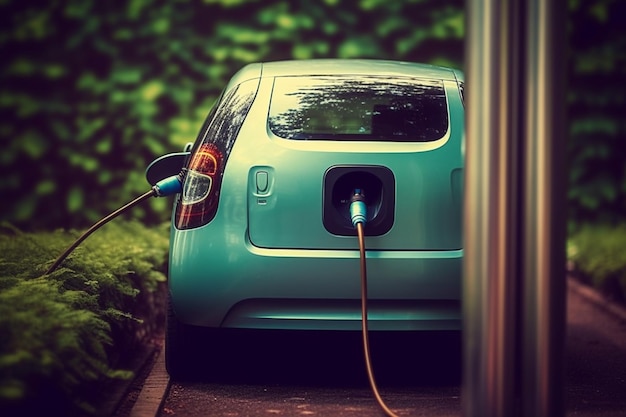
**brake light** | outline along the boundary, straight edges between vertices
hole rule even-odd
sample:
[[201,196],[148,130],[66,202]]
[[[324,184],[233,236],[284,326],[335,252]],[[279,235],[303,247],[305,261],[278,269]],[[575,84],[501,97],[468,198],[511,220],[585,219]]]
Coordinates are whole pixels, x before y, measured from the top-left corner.
[[208,223],[216,213],[223,169],[223,155],[213,144],[203,143],[192,157],[187,170],[180,203],[177,208],[177,227],[183,229],[189,228]]
[[215,216],[217,212],[223,175],[228,158],[242,124],[251,106],[255,96],[259,80],[254,79],[245,82],[230,90],[220,101],[214,111],[209,114],[205,126],[200,133],[196,147],[187,166],[180,199],[177,204],[174,220],[175,226],[179,229],[189,229],[202,226],[210,222]]

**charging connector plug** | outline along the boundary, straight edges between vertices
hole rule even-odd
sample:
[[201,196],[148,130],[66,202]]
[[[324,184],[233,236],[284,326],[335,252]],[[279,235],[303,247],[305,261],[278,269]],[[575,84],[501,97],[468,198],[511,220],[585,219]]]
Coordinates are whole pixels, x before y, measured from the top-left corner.
[[351,198],[350,210],[350,214],[352,225],[356,228],[358,223],[362,223],[364,225],[366,222],[367,213],[367,209],[365,201],[365,197],[362,189],[355,189]]
[[155,197],[161,197],[173,195],[182,192],[183,173],[182,172],[178,174],[164,179],[158,182],[152,187]]

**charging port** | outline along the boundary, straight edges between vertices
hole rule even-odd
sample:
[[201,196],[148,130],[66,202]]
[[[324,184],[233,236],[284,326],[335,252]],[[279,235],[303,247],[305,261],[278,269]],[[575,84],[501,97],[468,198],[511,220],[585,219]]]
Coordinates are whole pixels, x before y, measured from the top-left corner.
[[333,234],[343,236],[355,236],[356,232],[350,216],[350,206],[355,187],[360,187],[366,199],[367,216],[366,220],[368,225],[366,232],[367,236],[379,236],[388,232],[394,224],[395,191],[395,179],[391,170],[383,166],[356,166],[342,165],[332,167],[327,170],[324,177],[323,204],[323,224],[327,231]]

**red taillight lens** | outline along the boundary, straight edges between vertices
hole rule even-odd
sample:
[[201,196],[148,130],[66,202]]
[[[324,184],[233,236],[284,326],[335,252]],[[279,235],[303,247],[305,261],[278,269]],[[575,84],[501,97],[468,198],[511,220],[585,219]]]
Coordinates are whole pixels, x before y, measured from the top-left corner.
[[215,175],[218,168],[218,160],[223,157],[217,148],[211,144],[205,143],[198,150],[195,154],[190,164],[189,169],[208,175]]

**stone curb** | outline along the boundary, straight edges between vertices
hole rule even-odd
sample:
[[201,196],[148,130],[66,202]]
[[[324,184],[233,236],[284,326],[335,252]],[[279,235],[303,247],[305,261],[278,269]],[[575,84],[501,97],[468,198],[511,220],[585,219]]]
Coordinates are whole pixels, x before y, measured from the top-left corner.
[[168,391],[169,387],[169,376],[166,369],[163,349],[161,349],[158,354],[151,371],[146,379],[137,399],[130,412],[129,417],[153,417],[157,416]]

